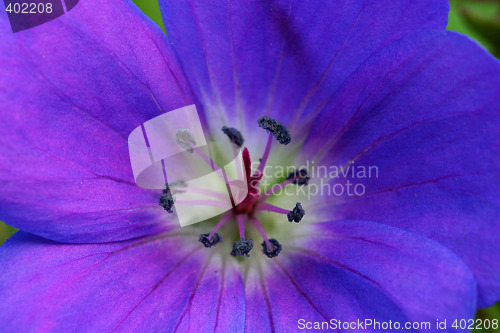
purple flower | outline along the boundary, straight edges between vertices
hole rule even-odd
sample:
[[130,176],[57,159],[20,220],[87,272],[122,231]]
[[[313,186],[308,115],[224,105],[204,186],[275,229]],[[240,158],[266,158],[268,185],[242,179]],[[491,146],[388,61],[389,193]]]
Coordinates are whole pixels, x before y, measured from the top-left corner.
[[[0,319],[3,331],[106,331],[114,329],[122,331],[293,331],[316,322],[340,323],[373,320],[367,331],[381,331],[373,324],[410,322],[435,327],[437,321],[447,320],[447,332],[461,331],[451,327],[454,320],[472,318],[477,307],[485,307],[500,299],[499,157],[500,153],[500,64],[468,38],[445,31],[448,5],[446,0],[352,1],[160,1],[168,37],[131,3],[85,0],[61,18],[13,35],[5,15],[0,16],[0,182],[0,219],[22,230],[0,247]],[[213,138],[228,136],[245,147],[245,166],[260,160],[268,166],[291,165],[298,168],[273,179],[293,189],[313,189],[316,184],[335,192],[311,197],[272,195],[264,203],[252,187],[244,203],[228,214],[215,239],[216,220],[179,228],[173,216],[158,204],[163,192],[136,187],[128,156],[127,137],[133,129],[155,116],[194,103]],[[329,168],[337,166],[337,177],[329,177],[301,170],[306,161]],[[363,166],[378,174],[362,176]],[[249,172],[250,180],[264,182],[259,176]]]

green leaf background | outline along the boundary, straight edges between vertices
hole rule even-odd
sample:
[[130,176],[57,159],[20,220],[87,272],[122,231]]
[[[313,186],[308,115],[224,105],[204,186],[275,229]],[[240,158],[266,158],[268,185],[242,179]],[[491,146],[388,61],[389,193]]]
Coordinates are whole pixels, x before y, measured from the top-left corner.
[[[450,0],[451,9],[449,15],[449,21],[447,29],[460,32],[475,40],[495,56],[500,58],[500,0]],[[133,0],[139,8],[165,31],[159,7],[157,0]],[[500,302],[492,307],[478,310],[477,314],[477,318],[486,319],[500,319]],[[0,221],[0,245],[17,231],[16,229]],[[478,333],[487,333],[500,332],[500,329],[494,329],[484,330],[473,330]]]

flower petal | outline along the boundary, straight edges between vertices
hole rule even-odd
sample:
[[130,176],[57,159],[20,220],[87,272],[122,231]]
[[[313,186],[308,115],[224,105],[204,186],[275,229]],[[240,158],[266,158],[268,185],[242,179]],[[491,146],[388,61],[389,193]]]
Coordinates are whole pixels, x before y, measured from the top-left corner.
[[0,92],[0,180],[2,187],[0,194],[0,219],[18,228],[55,240],[67,242],[99,242],[130,238],[165,230],[165,214],[158,205],[159,192],[141,189],[135,186],[128,153],[127,138],[132,130],[150,118],[193,102],[181,71],[168,51],[165,37],[159,28],[130,2],[91,0],[81,2],[67,14],[46,24],[15,34],[10,29],[6,15],[0,16]]
[[257,117],[266,114],[271,114],[284,123],[289,124],[293,115],[300,116],[311,112],[344,81],[346,77],[370,55],[383,46],[407,34],[427,29],[445,29],[449,3],[443,0],[369,1],[344,0],[340,1],[295,1],[291,0],[273,1],[256,0],[240,2],[216,1],[186,2],[159,0],[168,37],[196,94],[211,116],[210,121],[213,131],[219,131],[222,124],[237,127],[247,136],[254,131]]
[[[471,268],[479,284],[479,307],[487,306],[500,299],[500,234],[498,185],[500,181],[500,115],[497,108],[500,103],[500,63],[466,38],[454,33],[423,33],[391,45],[370,59],[353,75],[332,99],[314,125],[316,133],[331,133],[331,139],[325,143],[324,137],[311,135],[305,146],[316,155],[317,165],[332,166],[350,166],[377,166],[378,178],[374,170],[371,177],[359,177],[348,172],[346,177],[341,176],[324,182],[362,184],[366,190],[366,195],[324,196],[316,199],[321,206],[311,208],[317,220],[344,219],[366,219],[399,227],[437,240],[460,256]],[[312,147],[322,147],[315,152]]]
[[[345,322],[363,322],[368,319],[384,322],[399,322],[403,330],[406,322],[414,323],[429,322],[431,326],[427,331],[435,331],[436,320],[447,320],[447,332],[457,332],[451,325],[455,319],[474,319],[477,292],[475,281],[468,267],[450,251],[438,243],[415,234],[381,224],[363,221],[337,221],[308,226],[308,231],[293,240],[284,243],[282,255],[270,261],[262,271],[263,284],[256,278],[248,277],[245,288],[247,295],[247,317],[246,328],[252,332],[263,325],[273,327],[275,332],[294,331],[301,328],[301,319],[306,322],[330,322],[334,320]],[[357,329],[361,331],[381,332],[372,326]],[[344,331],[341,326],[337,331]]]
[[231,264],[223,261],[220,256],[205,248],[196,241],[196,235],[166,234],[116,243],[86,245],[72,244],[59,244],[19,231],[0,248],[0,265],[4,271],[0,277],[0,316],[3,331],[23,331],[42,330],[55,331],[110,331],[114,329],[121,331],[199,331],[200,326],[212,331],[231,332],[242,331],[244,316],[244,297],[241,277]]

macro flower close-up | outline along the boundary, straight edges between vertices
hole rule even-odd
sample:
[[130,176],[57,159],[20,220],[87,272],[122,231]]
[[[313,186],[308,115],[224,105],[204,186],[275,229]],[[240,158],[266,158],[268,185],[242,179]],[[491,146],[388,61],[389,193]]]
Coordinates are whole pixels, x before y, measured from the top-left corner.
[[[297,331],[392,332],[467,332],[474,327],[476,311],[500,302],[500,62],[479,45],[464,35],[447,30],[449,3],[445,0],[296,0],[188,1],[158,0],[165,32],[129,0],[82,0],[62,16],[35,27],[14,33],[6,13],[0,13],[0,220],[19,230],[0,246],[0,331],[5,332],[136,332],[293,332]],[[156,187],[143,185],[155,177],[138,173],[138,161],[165,179]],[[213,180],[204,188],[195,187],[193,170]],[[498,329],[499,319],[488,319],[488,328]],[[177,153],[170,159],[159,153],[162,148]],[[222,164],[236,165],[235,178]]]

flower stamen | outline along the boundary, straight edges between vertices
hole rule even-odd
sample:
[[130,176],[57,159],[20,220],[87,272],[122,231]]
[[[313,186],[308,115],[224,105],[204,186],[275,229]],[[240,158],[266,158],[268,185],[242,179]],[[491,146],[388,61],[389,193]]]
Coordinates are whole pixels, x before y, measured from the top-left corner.
[[302,169],[296,170],[293,172],[289,173],[288,177],[287,175],[287,180],[293,180],[293,183],[299,185],[299,186],[308,185],[310,178],[308,175],[308,173],[307,169],[303,168]]
[[289,221],[290,222],[295,221],[293,222],[299,223],[305,214],[305,210],[303,209],[301,204],[298,201],[292,211],[290,211],[287,215],[287,217]]
[[244,256],[249,257],[248,253],[252,250],[253,246],[253,240],[249,238],[248,239],[242,238],[241,238],[233,244],[233,246],[231,254],[233,256],[239,255],[242,257]]
[[230,128],[225,126],[223,126],[222,129],[223,132],[228,136],[230,141],[234,144],[240,148],[243,146],[244,140],[244,139],[242,135],[238,130],[234,128]]
[[172,207],[173,207],[175,200],[168,184],[166,184],[166,188],[162,190],[162,193],[159,200],[159,205],[163,207],[168,213],[173,213]]
[[205,163],[211,167],[214,172],[216,170],[214,161],[199,148],[195,146],[196,142],[193,135],[189,129],[179,129],[176,134],[176,139],[179,146],[184,149],[190,153],[196,152],[205,162]]
[[190,153],[193,153],[193,148],[191,144],[195,146],[196,142],[190,130],[188,129],[179,129],[176,134],[176,140],[178,145]]
[[264,129],[273,134],[280,144],[286,145],[291,142],[291,137],[286,127],[282,123],[267,116],[263,116],[257,119],[258,126]]
[[239,231],[240,239],[233,244],[233,246],[231,254],[233,256],[239,255],[243,257],[244,256],[249,257],[248,253],[252,250],[253,246],[253,240],[249,238],[245,238],[245,228],[244,224],[245,220],[245,215],[239,214],[241,215],[237,215],[237,219]]
[[199,239],[199,240],[204,246],[208,248],[216,245],[217,243],[222,242],[222,237],[221,237],[216,233],[212,235],[206,234],[200,234]]
[[282,249],[282,245],[275,239],[271,238],[273,239],[269,239],[269,242],[273,244],[273,250],[271,251],[269,251],[269,246],[266,245],[266,241],[261,244],[263,248],[262,252],[268,257],[271,258],[278,256]]
[[300,222],[304,215],[305,215],[305,211],[300,203],[297,202],[295,207],[291,211],[266,203],[261,203],[258,205],[257,210],[261,210],[273,212],[281,214],[287,215],[289,222],[295,221],[296,223]]

